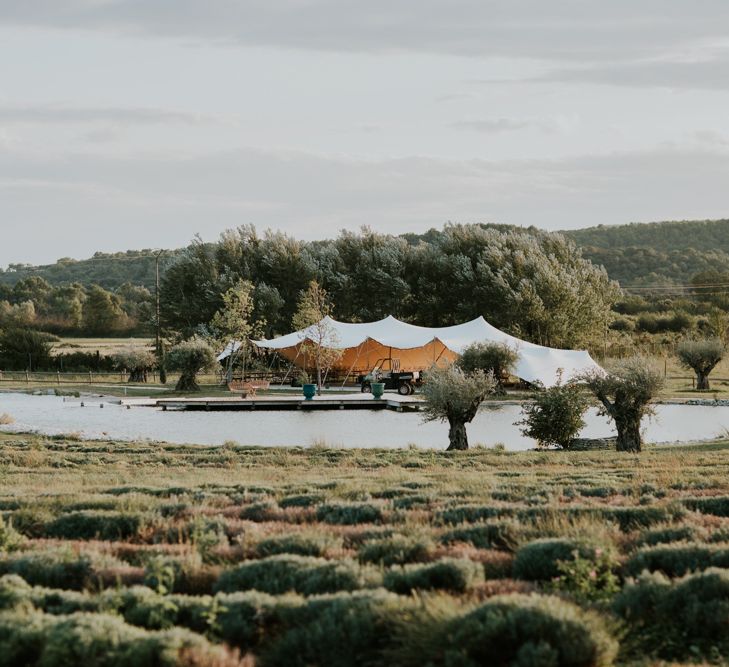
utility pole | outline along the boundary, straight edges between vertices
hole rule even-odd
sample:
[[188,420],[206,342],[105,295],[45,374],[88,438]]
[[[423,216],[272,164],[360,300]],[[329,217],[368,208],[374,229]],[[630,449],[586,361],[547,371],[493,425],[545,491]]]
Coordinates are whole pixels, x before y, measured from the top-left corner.
[[159,268],[160,258],[164,251],[165,250],[160,250],[155,254],[156,265],[155,263],[156,279],[155,287],[156,309],[156,315],[155,319],[156,329],[156,344],[155,348],[158,359],[161,353],[160,334],[160,277]]

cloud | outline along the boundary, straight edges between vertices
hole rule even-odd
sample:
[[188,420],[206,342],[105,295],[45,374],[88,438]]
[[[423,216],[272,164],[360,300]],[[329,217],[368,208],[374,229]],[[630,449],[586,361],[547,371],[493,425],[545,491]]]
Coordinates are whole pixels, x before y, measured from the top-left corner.
[[201,122],[205,119],[202,115],[179,111],[149,108],[86,108],[42,105],[40,106],[0,106],[0,123],[11,124],[66,124],[111,123],[118,125],[149,125],[179,123],[184,124],[195,124]]
[[492,134],[515,131],[535,127],[547,131],[553,130],[553,125],[545,121],[522,120],[505,118],[498,118],[496,119],[466,120],[453,122],[450,126],[456,129]]
[[660,87],[682,89],[717,90],[724,91],[729,90],[729,50],[719,57],[691,62],[648,61],[552,70],[541,76],[530,80],[537,81],[599,84],[618,86],[643,88],[648,87]]
[[729,197],[724,186],[729,179],[729,153],[684,149],[658,149],[653,151],[577,157],[563,160],[452,160],[415,156],[398,159],[368,160],[293,152],[241,150],[190,157],[137,155],[130,157],[71,154],[56,158],[0,152],[0,217],[3,221],[3,243],[0,247],[0,265],[18,261],[47,261],[62,255],[87,256],[96,251],[156,246],[173,247],[183,245],[197,233],[213,240],[222,230],[245,223],[281,229],[295,236],[310,239],[334,236],[341,227],[353,229],[365,224],[384,231],[419,231],[448,222],[494,221],[556,229],[639,220],[723,217],[729,212]]
[[0,3],[0,22],[15,25],[94,30],[133,35],[158,35],[220,43],[336,51],[380,52],[411,51],[472,56],[486,56],[591,61],[644,58],[675,51],[677,45],[722,36],[729,19],[729,4],[722,0],[703,0],[699,3],[689,3],[684,0],[563,0],[555,3],[542,0],[375,0],[366,3],[359,0],[206,0],[63,0],[27,0]]

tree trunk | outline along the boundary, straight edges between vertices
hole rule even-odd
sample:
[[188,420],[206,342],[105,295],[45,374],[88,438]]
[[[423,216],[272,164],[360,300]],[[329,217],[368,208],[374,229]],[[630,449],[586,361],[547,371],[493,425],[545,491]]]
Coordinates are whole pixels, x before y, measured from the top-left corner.
[[130,369],[128,381],[130,383],[136,382],[141,383],[147,382],[146,370],[142,368]]
[[468,442],[465,422],[451,422],[449,429],[449,437],[450,443],[446,451],[455,450],[468,450]]
[[640,418],[636,419],[628,419],[616,421],[617,436],[616,447],[616,451],[636,452],[640,452],[642,444],[640,432]]
[[709,374],[698,370],[696,373],[697,379],[697,390],[702,391],[710,391]]
[[196,381],[196,375],[187,373],[183,371],[176,385],[175,390],[178,391],[187,391],[196,392],[200,391],[200,388]]
[[317,365],[317,395],[321,396],[322,378],[322,370],[320,365]]

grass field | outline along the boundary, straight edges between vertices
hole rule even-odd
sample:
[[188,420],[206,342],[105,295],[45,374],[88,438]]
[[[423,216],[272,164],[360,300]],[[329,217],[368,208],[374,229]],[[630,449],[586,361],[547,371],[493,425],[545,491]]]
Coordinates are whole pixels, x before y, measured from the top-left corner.
[[95,353],[97,350],[103,356],[109,356],[117,352],[132,348],[151,349],[154,345],[154,340],[149,338],[63,338],[58,342],[54,343],[52,347],[52,353],[55,355],[72,352],[78,352]]
[[456,453],[415,450],[290,449],[184,447],[150,443],[87,442],[30,435],[0,435],[0,503],[5,527],[0,534],[0,665],[454,665],[581,666],[728,663],[729,643],[729,442],[649,450],[640,455],[609,452],[506,452],[482,449]]

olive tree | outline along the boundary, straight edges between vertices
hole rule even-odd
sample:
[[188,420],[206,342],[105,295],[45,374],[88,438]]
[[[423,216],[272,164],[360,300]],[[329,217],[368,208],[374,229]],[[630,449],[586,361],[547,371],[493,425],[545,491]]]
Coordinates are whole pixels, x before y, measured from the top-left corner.
[[578,379],[584,382],[600,403],[601,413],[608,416],[614,421],[617,432],[616,450],[621,451],[640,451],[642,444],[640,429],[642,418],[653,413],[650,403],[658,394],[663,386],[663,379],[660,371],[643,357],[636,356],[615,363],[609,371],[591,370],[580,375]]
[[234,369],[237,363],[242,362],[245,376],[245,366],[251,352],[251,338],[255,338],[262,334],[266,322],[253,317],[254,305],[253,295],[254,287],[250,281],[240,280],[223,294],[223,307],[219,309],[211,320],[210,327],[222,347],[229,349],[230,353],[226,360],[226,378],[229,383],[232,379]]
[[475,417],[480,406],[487,396],[495,392],[496,384],[492,373],[478,369],[470,373],[466,373],[455,364],[444,367],[432,367],[425,375],[422,392],[425,399],[424,421],[447,421],[449,425],[449,443],[448,450],[468,450],[466,426]]
[[213,369],[216,363],[216,357],[213,349],[208,342],[200,338],[193,338],[178,344],[171,349],[167,356],[167,364],[171,369],[179,371],[181,374],[175,388],[178,391],[201,391],[196,379],[199,373]]
[[313,357],[317,373],[317,393],[321,394],[324,374],[342,357],[342,351],[339,347],[340,343],[337,333],[332,324],[331,317],[333,306],[325,289],[315,281],[311,281],[308,288],[301,293],[298,304],[298,308],[293,320],[293,324],[296,329],[303,330],[301,348],[306,357]]
[[456,364],[466,373],[470,373],[476,370],[481,370],[492,373],[499,392],[503,392],[503,381],[513,370],[518,358],[518,352],[505,343],[485,342],[481,343],[474,343],[465,348]]
[[135,348],[129,348],[113,355],[114,364],[117,369],[124,370],[129,373],[128,382],[147,382],[148,376],[148,372],[153,369],[157,361],[154,354],[150,350]]
[[726,354],[726,347],[719,337],[702,340],[686,340],[679,343],[676,353],[682,366],[695,371],[697,383],[696,388],[701,391],[706,391],[710,390],[709,376],[711,372]]
[[573,382],[564,383],[560,381],[554,386],[542,389],[533,395],[531,402],[522,404],[524,419],[516,423],[525,427],[521,429],[522,434],[535,440],[540,447],[555,446],[564,449],[568,449],[579,432],[586,425],[583,416],[589,405],[589,400],[584,390]]

